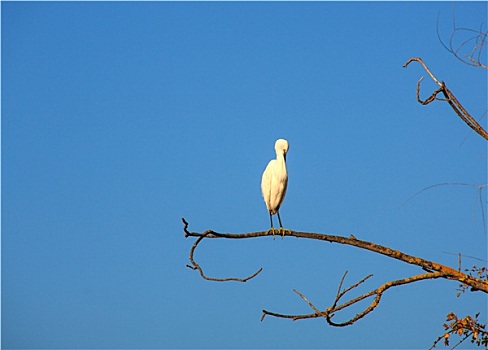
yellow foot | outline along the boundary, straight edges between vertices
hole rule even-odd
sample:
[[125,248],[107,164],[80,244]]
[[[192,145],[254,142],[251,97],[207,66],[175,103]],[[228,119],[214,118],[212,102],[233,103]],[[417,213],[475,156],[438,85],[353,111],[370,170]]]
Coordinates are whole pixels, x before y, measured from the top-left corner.
[[272,234],[273,235],[273,239],[275,239],[275,235],[279,235],[277,234],[284,236],[284,232],[283,231],[287,232],[291,232],[290,230],[286,230],[282,228],[278,229],[271,227],[269,231],[268,229],[268,234]]
[[283,228],[282,226],[279,230],[280,235],[281,233],[282,239],[283,239],[286,233],[287,234],[291,234],[291,230]]
[[277,233],[280,231],[272,227],[271,227],[269,231],[268,229],[268,234],[272,234],[273,236],[273,241],[275,238],[275,233]]

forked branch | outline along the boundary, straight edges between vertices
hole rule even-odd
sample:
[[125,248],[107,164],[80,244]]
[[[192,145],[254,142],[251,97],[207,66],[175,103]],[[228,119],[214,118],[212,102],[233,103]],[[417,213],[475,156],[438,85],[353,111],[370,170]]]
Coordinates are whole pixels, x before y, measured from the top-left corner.
[[[302,294],[296,290],[294,290],[314,311],[314,313],[297,315],[281,314],[263,310],[261,321],[268,315],[280,318],[289,318],[295,321],[296,320],[321,317],[324,317],[329,325],[337,327],[343,327],[351,325],[371,312],[377,307],[384,292],[389,288],[428,279],[434,279],[446,276],[441,272],[430,272],[409,277],[403,279],[386,282],[377,288],[345,302],[339,305],[339,300],[349,292],[363,283],[372,276],[371,274],[347,288],[341,291],[342,286],[347,270],[340,283],[337,294],[331,307],[321,311]],[[336,322],[331,319],[340,311],[367,298],[375,296],[370,304],[363,310],[348,320],[341,322]]]
[[[266,316],[270,316],[295,320],[311,318],[324,317],[331,326],[342,327],[351,325],[371,312],[377,307],[384,292],[390,288],[427,279],[443,278],[458,281],[475,291],[482,291],[488,294],[488,281],[468,275],[450,267],[424,259],[406,254],[396,250],[370,242],[360,240],[353,236],[347,237],[307,232],[287,231],[283,235],[295,237],[348,245],[367,250],[410,264],[421,267],[426,273],[384,283],[377,288],[359,296],[343,302],[344,296],[369,279],[372,275],[366,277],[347,288],[341,289],[346,275],[342,277],[335,300],[333,301],[332,306],[321,311],[302,294],[294,290],[315,312],[308,314],[290,315],[263,310],[262,320]],[[196,237],[197,239],[191,248],[189,258],[191,265],[186,265],[191,269],[199,271],[202,278],[213,281],[222,282],[230,281],[245,282],[255,277],[261,272],[262,268],[253,274],[245,278],[215,278],[206,276],[201,267],[194,259],[195,250],[203,239],[241,239],[273,236],[269,231],[252,232],[240,234],[228,233],[219,233],[212,230],[208,230],[201,233],[188,231],[188,222],[183,218],[185,237]],[[332,321],[335,313],[370,297],[374,298],[370,304],[362,311],[349,320],[341,322]]]
[[[439,88],[432,93],[427,99],[423,100],[420,97],[420,85],[423,78],[422,76],[417,83],[416,93],[417,101],[425,106],[435,100],[447,101],[451,107],[455,112],[468,126],[485,139],[488,140],[488,134],[484,128],[473,118],[461,104],[454,95],[447,87],[443,81],[439,81],[432,73],[420,57],[416,57],[410,59],[402,66],[405,68],[413,61],[420,63],[432,79],[439,87]],[[436,96],[441,92],[445,98],[441,99]]]

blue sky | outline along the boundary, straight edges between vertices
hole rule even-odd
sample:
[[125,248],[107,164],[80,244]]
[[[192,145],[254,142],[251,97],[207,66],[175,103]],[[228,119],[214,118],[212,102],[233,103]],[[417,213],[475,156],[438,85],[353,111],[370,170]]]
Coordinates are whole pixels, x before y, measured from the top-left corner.
[[[401,68],[410,57],[419,55],[478,120],[487,109],[487,72],[461,64],[441,46],[435,30],[438,14],[440,35],[447,39],[452,31],[452,2],[343,3],[339,2],[282,3],[90,2],[48,3],[2,2],[2,348],[428,348],[439,334],[450,310],[462,316],[481,311],[480,319],[486,321],[486,297],[473,292],[456,297],[457,282],[426,281],[388,291],[374,312],[350,328],[330,328],[323,319],[294,322],[269,318],[260,323],[261,309],[286,313],[307,313],[312,310],[291,290],[298,289],[321,309],[331,305],[344,270],[348,270],[347,285],[373,272],[374,276],[357,293],[376,288],[380,283],[421,273],[421,269],[350,247],[287,238],[203,242],[195,256],[210,276],[245,276],[262,267],[261,275],[245,284],[208,282],[186,266],[193,239],[184,239],[181,217],[188,219],[191,230],[242,233],[269,229],[269,218],[259,190],[261,173],[274,154],[274,140],[285,137],[291,145],[288,155],[289,188],[280,212],[285,228],[356,237],[456,267],[458,252],[486,260],[487,242],[475,188],[448,186],[434,188],[401,205],[411,195],[430,185],[449,182],[486,184],[486,143],[469,129],[444,102],[422,106],[415,101],[415,82],[426,73],[416,64]],[[482,2],[453,3],[458,27],[486,27],[487,4]],[[425,98],[436,86],[426,79],[421,93]],[[481,262],[463,258],[463,269]],[[337,316],[344,319],[360,310],[355,309]]]

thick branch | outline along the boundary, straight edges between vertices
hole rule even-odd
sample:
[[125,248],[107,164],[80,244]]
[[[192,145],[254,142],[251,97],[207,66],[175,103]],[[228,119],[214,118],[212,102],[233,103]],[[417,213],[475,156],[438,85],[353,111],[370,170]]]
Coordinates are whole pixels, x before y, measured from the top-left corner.
[[[393,249],[370,242],[357,239],[354,236],[346,237],[308,232],[291,231],[287,230],[284,235],[299,238],[311,239],[353,246],[387,256],[423,268],[424,270],[442,272],[444,278],[458,281],[469,286],[474,290],[479,290],[488,293],[488,281],[484,281],[467,275],[455,269],[441,264],[417,257],[409,255]],[[254,232],[241,234],[227,233],[218,233],[209,229],[203,233],[192,232],[188,231],[188,224],[183,218],[185,237],[198,237],[200,241],[205,238],[215,239],[219,238],[232,239],[240,239],[273,236],[269,231]],[[191,253],[191,262],[193,259],[193,254],[196,247],[194,243]]]
[[423,78],[420,79],[417,83],[416,95],[418,102],[424,105],[428,104],[437,99],[437,95],[442,92],[444,96],[444,100],[448,102],[451,107],[460,118],[472,129],[481,136],[487,140],[488,140],[488,133],[483,128],[467,111],[461,104],[454,95],[447,87],[443,81],[439,81],[432,73],[426,65],[422,60],[423,59],[416,57],[418,58],[411,58],[405,63],[403,67],[406,68],[410,63],[414,61],[420,63],[435,83],[439,85],[439,89],[435,91],[425,100],[420,99],[419,92],[420,94],[420,84]]

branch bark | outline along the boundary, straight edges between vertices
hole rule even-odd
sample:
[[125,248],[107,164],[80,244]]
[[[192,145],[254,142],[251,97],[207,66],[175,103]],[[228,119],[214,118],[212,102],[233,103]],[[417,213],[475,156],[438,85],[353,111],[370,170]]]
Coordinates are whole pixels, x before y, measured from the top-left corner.
[[[331,307],[321,311],[302,294],[294,290],[315,312],[308,314],[290,315],[263,310],[262,319],[266,316],[270,316],[295,320],[311,318],[324,317],[331,326],[342,327],[351,325],[371,312],[377,307],[384,292],[393,287],[429,279],[443,278],[458,281],[467,287],[471,287],[471,291],[482,291],[488,294],[488,281],[465,274],[458,270],[429,260],[414,256],[374,243],[358,239],[352,235],[348,237],[307,232],[292,231],[286,230],[284,236],[316,240],[353,246],[362,249],[371,251],[403,262],[421,267],[427,272],[397,280],[387,282],[372,290],[360,296],[339,304],[342,298],[348,293],[371,277],[371,274],[349,287],[341,291],[345,276],[341,280],[336,297]],[[189,259],[192,265],[187,265],[190,269],[198,270],[203,279],[220,282],[230,281],[245,282],[255,277],[261,272],[262,268],[253,274],[245,278],[218,278],[205,276],[201,267],[194,259],[195,250],[203,239],[243,239],[272,236],[270,231],[262,231],[239,234],[231,233],[219,233],[212,230],[208,230],[202,233],[189,231],[187,221],[183,218],[185,237],[193,237],[197,238],[191,249]],[[331,320],[335,313],[370,297],[374,297],[373,301],[362,311],[349,320],[341,322]]]

